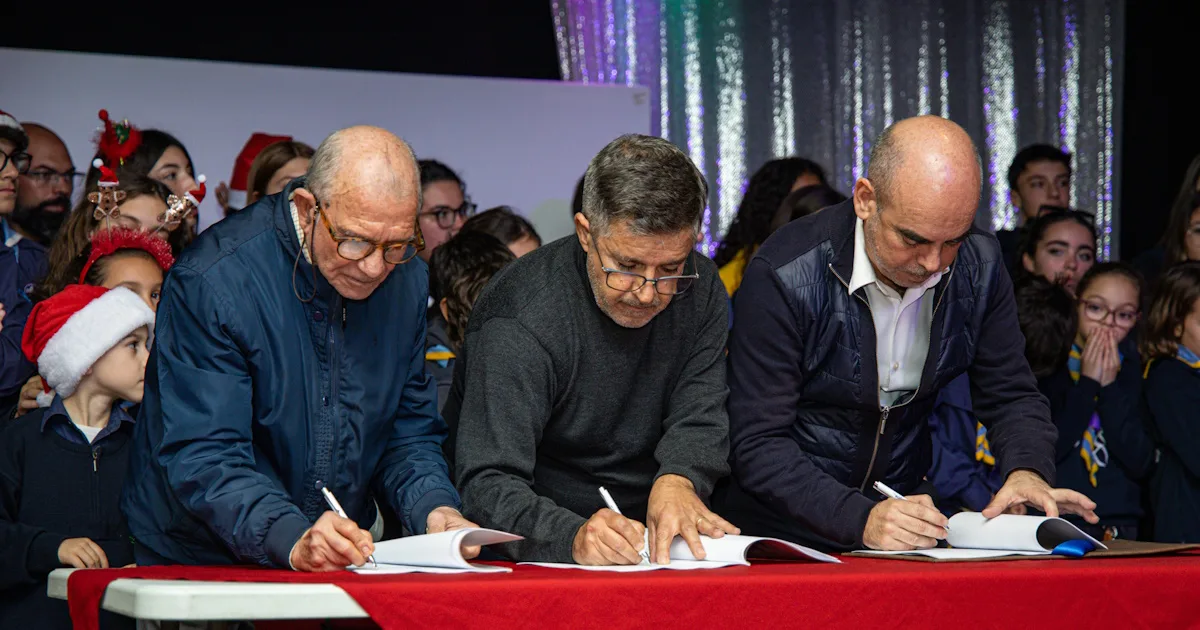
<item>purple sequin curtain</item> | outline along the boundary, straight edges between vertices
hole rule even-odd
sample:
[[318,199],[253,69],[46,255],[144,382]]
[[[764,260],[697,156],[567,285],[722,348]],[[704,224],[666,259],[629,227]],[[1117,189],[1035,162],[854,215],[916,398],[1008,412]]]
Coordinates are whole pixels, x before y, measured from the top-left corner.
[[746,181],[757,167],[775,156],[800,155],[814,159],[829,169],[834,185],[846,193],[863,170],[874,138],[894,120],[920,114],[943,115],[963,125],[979,144],[986,172],[978,223],[1004,229],[1015,224],[1005,173],[1017,149],[1035,142],[1052,143],[1074,153],[1073,205],[1096,213],[1102,258],[1115,253],[1117,147],[1115,129],[1119,120],[1124,4],[1121,0],[631,0],[552,0],[562,76],[572,82],[638,84],[652,88],[652,129],[687,151],[709,180],[712,191],[701,250],[711,254],[736,213]]

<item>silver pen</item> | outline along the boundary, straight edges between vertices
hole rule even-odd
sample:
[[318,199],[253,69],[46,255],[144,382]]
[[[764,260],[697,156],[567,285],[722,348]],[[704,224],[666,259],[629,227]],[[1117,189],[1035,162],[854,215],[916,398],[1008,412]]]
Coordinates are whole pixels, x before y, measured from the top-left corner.
[[[621,511],[606,489],[600,486],[599,491],[608,508],[619,515],[622,515]],[[644,530],[644,542],[643,549],[639,554],[642,558],[642,564],[650,564],[648,540],[648,530]]]
[[[350,519],[336,498],[323,482],[317,481],[316,486],[321,492],[330,509],[343,518]],[[372,554],[368,556],[369,561],[376,567],[379,567]]]

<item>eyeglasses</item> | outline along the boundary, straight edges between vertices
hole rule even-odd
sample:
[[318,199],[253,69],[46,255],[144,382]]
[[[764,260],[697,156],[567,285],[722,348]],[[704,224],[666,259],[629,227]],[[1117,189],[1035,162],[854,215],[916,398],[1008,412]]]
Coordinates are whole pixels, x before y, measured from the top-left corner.
[[85,174],[72,170],[60,173],[52,170],[37,170],[39,171],[25,172],[21,174],[31,179],[37,185],[42,186],[64,184],[75,188],[82,184]]
[[416,226],[415,234],[409,241],[385,243],[380,243],[354,237],[343,237],[336,234],[335,230],[324,212],[321,212],[322,204],[318,200],[316,210],[331,238],[336,244],[338,253],[342,258],[352,261],[359,261],[365,259],[377,250],[383,250],[383,258],[385,262],[396,265],[405,264],[425,248],[425,243],[420,228]]
[[1085,316],[1090,320],[1097,322],[1103,322],[1112,315],[1115,323],[1118,327],[1125,328],[1130,328],[1135,325],[1140,316],[1139,312],[1133,309],[1127,308],[1112,310],[1104,302],[1093,300],[1083,300],[1084,312]]
[[447,206],[437,206],[427,212],[421,212],[417,218],[431,216],[435,219],[437,226],[443,229],[449,229],[456,223],[459,218],[465,219],[474,215],[477,208],[477,205],[468,199],[457,209],[451,208]]
[[[611,289],[624,292],[637,292],[648,283],[652,284],[659,295],[677,295],[685,292],[692,287],[694,283],[699,277],[698,272],[688,275],[664,276],[657,278],[648,278],[642,275],[602,266],[601,268],[606,274],[606,285]],[[689,253],[685,268],[692,262],[693,253]],[[597,242],[593,234],[592,239],[594,246]]]
[[9,154],[0,149],[0,155],[3,159],[0,159],[0,171],[4,170],[11,161],[20,174],[24,174],[30,169],[32,158],[30,154],[23,152],[16,152]]

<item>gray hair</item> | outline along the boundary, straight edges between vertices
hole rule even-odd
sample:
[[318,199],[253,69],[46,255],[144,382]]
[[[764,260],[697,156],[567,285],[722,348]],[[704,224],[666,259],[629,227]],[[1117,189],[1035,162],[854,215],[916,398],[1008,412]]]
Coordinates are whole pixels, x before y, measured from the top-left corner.
[[[306,176],[305,187],[321,202],[325,204],[330,203],[329,199],[336,193],[338,175],[344,163],[345,152],[348,132],[357,128],[336,130],[322,141],[312,156]],[[419,181],[419,171],[415,154],[410,145],[396,137],[405,152],[405,157],[412,163],[413,179],[407,186],[393,178],[393,187],[400,189],[411,188],[416,194],[418,212],[423,204],[422,188]]]
[[597,233],[605,234],[613,221],[627,221],[629,231],[638,236],[674,233],[684,229],[699,231],[708,195],[708,187],[703,175],[683,151],[665,139],[637,134],[626,134],[606,146],[592,159],[584,178],[583,203],[582,212]]
[[[894,176],[898,173],[903,161],[903,153],[900,142],[895,139],[893,130],[905,120],[901,120],[887,127],[877,138],[870,151],[866,177],[874,187],[877,201],[881,206],[888,197]],[[980,182],[983,181],[983,168],[981,156],[977,146],[972,140],[971,145],[979,172]]]

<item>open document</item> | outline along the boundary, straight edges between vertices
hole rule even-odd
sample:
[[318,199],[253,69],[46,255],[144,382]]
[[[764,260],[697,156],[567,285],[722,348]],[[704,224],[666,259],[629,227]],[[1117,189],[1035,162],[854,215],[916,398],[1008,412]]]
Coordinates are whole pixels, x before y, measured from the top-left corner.
[[735,535],[727,535],[720,538],[699,537],[707,555],[705,560],[697,560],[682,537],[676,536],[670,548],[670,564],[660,565],[645,561],[637,565],[594,566],[560,563],[521,563],[544,567],[616,572],[636,572],[666,569],[675,570],[709,569],[740,565],[749,566],[753,560],[800,561],[814,560],[831,563],[840,563],[837,558],[797,544],[777,539]]
[[855,551],[854,555],[877,556],[918,556],[939,560],[973,560],[1017,556],[1049,556],[1058,546],[1071,541],[1084,541],[1083,549],[1107,550],[1105,545],[1065,520],[1057,518],[1022,515],[1002,515],[989,520],[977,512],[963,512],[950,517],[947,538],[949,547],[909,551]]
[[362,567],[348,567],[353,571],[364,574],[431,573],[510,572],[509,568],[471,563],[463,558],[464,547],[482,546],[521,540],[521,536],[494,530],[478,528],[465,528],[441,533],[411,536],[381,542],[376,545],[374,555],[377,566],[369,562]]

